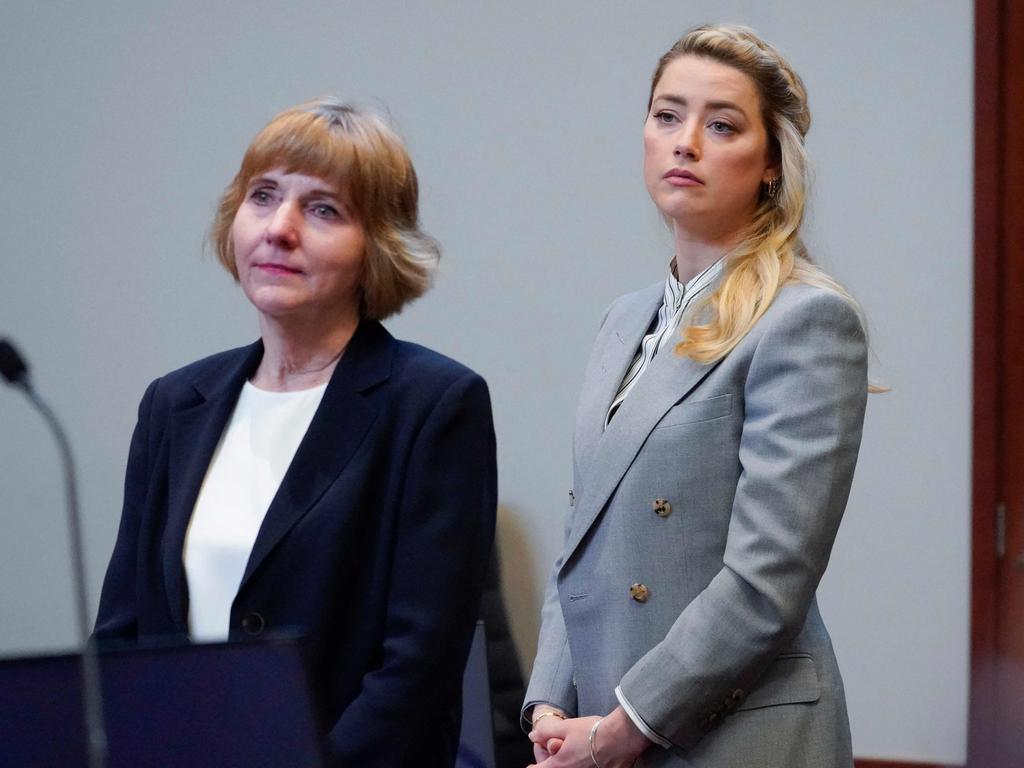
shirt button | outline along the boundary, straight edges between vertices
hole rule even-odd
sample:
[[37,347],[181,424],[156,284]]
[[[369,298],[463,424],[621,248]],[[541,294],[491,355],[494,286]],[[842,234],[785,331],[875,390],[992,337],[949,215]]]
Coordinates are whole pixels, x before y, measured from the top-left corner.
[[656,498],[653,503],[653,510],[659,517],[666,518],[671,514],[672,510],[671,504],[667,499],[661,498]]
[[649,599],[650,591],[646,585],[639,583],[635,583],[630,586],[630,595],[636,602],[643,603]]
[[262,615],[256,612],[252,612],[244,616],[241,623],[242,629],[248,634],[254,636],[261,634],[266,626],[266,623]]

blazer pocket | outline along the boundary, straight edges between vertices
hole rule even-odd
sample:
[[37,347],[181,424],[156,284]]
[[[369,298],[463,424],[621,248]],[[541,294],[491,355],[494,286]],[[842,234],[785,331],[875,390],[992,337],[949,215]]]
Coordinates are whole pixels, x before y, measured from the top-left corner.
[[658,423],[654,429],[659,429],[710,420],[731,414],[732,394],[724,394],[703,400],[692,401],[684,400],[667,411],[664,417]]
[[817,702],[821,695],[821,687],[814,661],[810,654],[786,654],[778,657],[768,668],[758,682],[756,689],[736,707],[735,712],[785,704]]

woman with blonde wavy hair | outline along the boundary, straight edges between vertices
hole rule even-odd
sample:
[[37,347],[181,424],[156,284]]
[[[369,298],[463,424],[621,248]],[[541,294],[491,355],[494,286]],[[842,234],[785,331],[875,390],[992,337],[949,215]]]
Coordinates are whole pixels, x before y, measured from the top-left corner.
[[538,650],[523,710],[539,768],[624,768],[630,766],[821,768],[853,765],[842,677],[815,598],[848,497],[861,437],[868,384],[866,337],[859,309],[844,289],[812,263],[799,236],[809,181],[804,139],[811,123],[804,83],[777,51],[746,27],[715,25],[690,29],[659,61],[652,79],[644,132],[644,177],[650,196],[674,233],[675,250],[665,282],[619,298],[606,311],[586,372],[577,414],[565,543],[546,590]]
[[496,501],[495,443],[487,385],[476,373],[437,352],[393,338],[380,322],[427,290],[440,250],[419,225],[417,176],[403,143],[380,116],[328,99],[298,105],[277,115],[253,139],[220,202],[211,237],[217,256],[256,311],[260,338],[249,345],[210,356],[154,380],[143,397],[129,455],[120,528],[104,583],[95,633],[100,642],[223,642],[298,633],[305,637],[310,680],[329,767],[451,768],[458,748],[462,671],[467,659],[493,536]]

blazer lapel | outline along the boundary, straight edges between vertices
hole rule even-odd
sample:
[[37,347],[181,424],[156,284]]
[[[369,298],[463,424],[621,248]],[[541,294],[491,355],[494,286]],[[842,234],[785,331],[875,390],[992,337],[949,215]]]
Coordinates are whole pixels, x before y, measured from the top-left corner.
[[353,457],[377,416],[377,410],[363,393],[390,377],[395,340],[378,322],[363,319],[332,375],[316,413],[265,516],[249,559],[239,589],[240,594],[255,571],[290,529],[315,505]]
[[[581,496],[563,556],[563,568],[597,519],[655,426],[670,408],[680,401],[720,363],[702,364],[676,354],[670,341],[655,358],[619,408],[608,427],[586,452],[581,463],[585,492]],[[628,327],[642,326],[641,334],[630,333],[628,357],[632,359],[658,305],[656,300],[653,310],[645,303],[638,303],[631,323],[625,318]],[[599,418],[602,428],[607,410],[625,371],[624,367],[618,374]],[[601,397],[607,395],[608,388],[605,382]],[[591,422],[598,414],[589,414]],[[641,324],[642,318],[646,318],[646,325]],[[589,434],[593,429],[592,425],[587,428]]]
[[606,321],[608,325],[602,333],[587,371],[576,416],[576,450],[579,467],[592,466],[593,452],[604,439],[605,425],[608,410],[637,351],[660,305],[664,292],[664,284],[660,283],[638,293],[628,306]]
[[162,544],[164,579],[172,617],[183,632],[187,632],[188,600],[183,558],[185,536],[200,488],[219,440],[233,411],[243,385],[256,369],[263,354],[262,342],[257,342],[242,350],[224,366],[193,381],[194,399],[172,412],[170,418],[168,476],[168,516]]

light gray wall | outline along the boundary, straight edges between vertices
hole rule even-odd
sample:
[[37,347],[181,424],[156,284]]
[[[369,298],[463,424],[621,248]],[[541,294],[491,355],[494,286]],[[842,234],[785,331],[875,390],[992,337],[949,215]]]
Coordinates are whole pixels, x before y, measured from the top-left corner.
[[[649,74],[656,59],[687,26],[709,19],[748,22],[787,53],[808,84],[815,120],[809,143],[818,171],[809,235],[815,252],[860,298],[872,323],[876,376],[895,391],[872,398],[854,493],[820,597],[845,673],[857,754],[961,762],[965,752],[968,640],[972,4],[966,0],[861,2],[589,2],[441,3],[107,2],[9,2],[0,7],[0,132],[1,332],[20,341],[34,365],[37,381],[67,420],[80,461],[91,593],[94,604],[118,523],[121,477],[136,404],[149,379],[202,355],[251,340],[257,332],[252,311],[201,246],[214,204],[252,134],[277,111],[307,97],[330,93],[388,105],[409,143],[423,181],[423,219],[447,250],[435,291],[390,324],[394,332],[452,354],[485,374],[493,389],[501,468],[500,542],[516,641],[527,668],[533,658],[541,586],[559,547],[574,405],[585,358],[602,309],[615,295],[660,279],[672,249],[641,184],[640,133]],[[50,440],[20,397],[0,390],[0,653],[38,652],[71,646],[74,638],[58,467]]]

